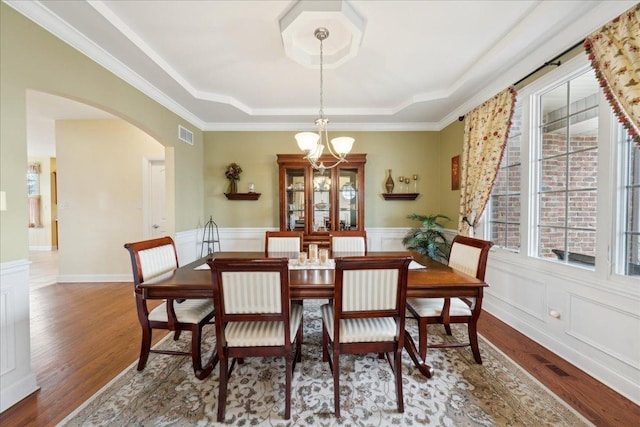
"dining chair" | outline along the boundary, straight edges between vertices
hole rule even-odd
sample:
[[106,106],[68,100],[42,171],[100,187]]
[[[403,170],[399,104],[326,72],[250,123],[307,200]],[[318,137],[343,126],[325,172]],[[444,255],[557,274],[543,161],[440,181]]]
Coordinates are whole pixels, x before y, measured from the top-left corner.
[[265,236],[265,256],[276,254],[293,253],[298,253],[302,251],[303,247],[303,232],[299,231],[266,231]]
[[[475,298],[458,297],[454,298],[407,298],[407,309],[418,322],[419,338],[419,353],[423,360],[426,359],[427,348],[446,348],[470,346],[476,363],[482,364],[477,337],[477,321],[481,311],[475,307],[477,302]],[[480,280],[484,281],[489,250],[493,246],[493,242],[464,236],[457,235],[452,242],[448,265],[452,268]],[[427,329],[427,324],[443,324],[448,335],[452,335],[450,325],[452,323],[467,323],[469,342],[451,342],[428,344]]]
[[211,268],[216,322],[216,345],[220,365],[218,411],[216,419],[220,422],[224,421],[228,381],[238,359],[241,363],[245,358],[282,356],[285,360],[285,407],[284,418],[289,420],[291,409],[291,387],[293,371],[297,362],[301,360],[302,329],[303,307],[298,304],[290,304],[289,295],[289,283],[288,258],[235,259],[211,259],[207,261]]
[[[191,355],[193,368],[196,377],[202,379],[209,375],[214,366],[209,364],[203,368],[201,360],[201,340],[203,327],[211,323],[214,316],[214,310],[213,299],[193,299],[181,300],[167,299],[150,311],[145,294],[139,287],[142,283],[148,284],[161,281],[171,275],[178,267],[178,259],[173,238],[165,237],[125,244],[124,246],[130,254],[133,273],[134,291],[138,316],[142,331],[142,338],[140,354],[137,370],[141,371],[145,367],[150,353],[156,353],[174,355]],[[189,352],[151,349],[152,333],[154,329],[174,331],[174,340],[178,340],[182,331],[191,331],[191,347]]]
[[333,303],[321,305],[321,312],[323,328],[322,337],[323,361],[327,361],[333,373],[334,395],[334,409],[336,417],[340,418],[340,363],[339,358],[341,354],[355,354],[376,353],[386,358],[395,376],[398,412],[404,412],[402,385],[402,369],[401,356],[404,345],[405,311],[408,269],[412,257],[363,256],[359,257],[339,257],[335,259],[335,287]]
[[334,231],[330,232],[331,249],[332,253],[337,255],[335,256],[355,256],[366,255],[367,249],[367,242],[366,231],[345,230],[343,231]]

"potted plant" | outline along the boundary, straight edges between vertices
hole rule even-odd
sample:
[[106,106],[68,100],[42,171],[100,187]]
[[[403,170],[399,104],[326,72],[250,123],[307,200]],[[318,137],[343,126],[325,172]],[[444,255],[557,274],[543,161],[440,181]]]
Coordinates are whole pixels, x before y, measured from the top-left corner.
[[443,262],[448,260],[450,251],[450,243],[448,242],[444,233],[444,227],[441,221],[450,221],[450,218],[444,215],[438,214],[426,216],[424,215],[412,214],[407,216],[408,219],[416,220],[421,222],[421,227],[417,227],[410,230],[405,236],[402,241],[406,248],[412,250],[429,257],[435,260]]

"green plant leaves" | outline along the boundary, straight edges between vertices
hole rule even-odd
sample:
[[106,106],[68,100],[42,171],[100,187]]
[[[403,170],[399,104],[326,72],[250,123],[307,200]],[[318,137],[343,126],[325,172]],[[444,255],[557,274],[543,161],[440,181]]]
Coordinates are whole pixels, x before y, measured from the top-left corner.
[[412,250],[438,261],[445,262],[448,260],[450,249],[450,244],[447,240],[444,231],[443,221],[450,221],[449,217],[440,214],[430,215],[411,214],[406,217],[409,219],[420,221],[422,226],[411,229],[405,236],[402,241],[403,244],[407,249]]

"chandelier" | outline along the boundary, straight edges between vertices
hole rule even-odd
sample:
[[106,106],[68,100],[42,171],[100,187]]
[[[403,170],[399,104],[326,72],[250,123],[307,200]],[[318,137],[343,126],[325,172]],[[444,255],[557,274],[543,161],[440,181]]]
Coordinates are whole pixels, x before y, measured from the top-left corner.
[[[325,169],[329,169],[334,167],[343,162],[347,161],[346,156],[351,150],[354,140],[352,137],[341,137],[333,138],[330,145],[329,143],[327,127],[329,121],[324,117],[323,104],[323,42],[329,35],[329,31],[325,28],[321,27],[316,29],[314,33],[315,37],[320,41],[320,102],[319,117],[314,121],[318,132],[302,132],[295,135],[298,147],[305,153],[304,158],[308,160],[314,169],[316,169],[323,173]],[[333,164],[327,167],[322,161],[318,162],[323,153],[326,145],[329,152],[337,161]]]

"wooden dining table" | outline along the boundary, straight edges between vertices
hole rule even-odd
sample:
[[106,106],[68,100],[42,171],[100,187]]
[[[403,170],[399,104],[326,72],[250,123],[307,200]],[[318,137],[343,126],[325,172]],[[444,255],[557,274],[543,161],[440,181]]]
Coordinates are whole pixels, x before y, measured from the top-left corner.
[[[430,258],[415,252],[400,251],[398,252],[369,252],[366,256],[412,256],[414,261],[423,266],[419,268],[410,268],[408,274],[407,297],[467,297],[473,299],[471,329],[475,328],[482,307],[483,290],[487,285],[482,281],[451,268]],[[212,277],[206,261],[210,258],[265,258],[264,252],[217,252],[180,267],[171,275],[159,282],[139,284],[139,288],[146,299],[192,299],[213,298]],[[307,268],[293,268],[289,270],[290,299],[294,300],[315,299],[329,299],[334,297],[334,270],[330,268],[315,267],[311,266]],[[434,371],[420,356],[411,335],[405,330],[405,349],[420,372],[430,379]],[[270,257],[285,257],[295,260],[295,255],[287,254],[271,254]],[[334,258],[346,254],[332,254]],[[212,359],[209,364],[216,362]]]

